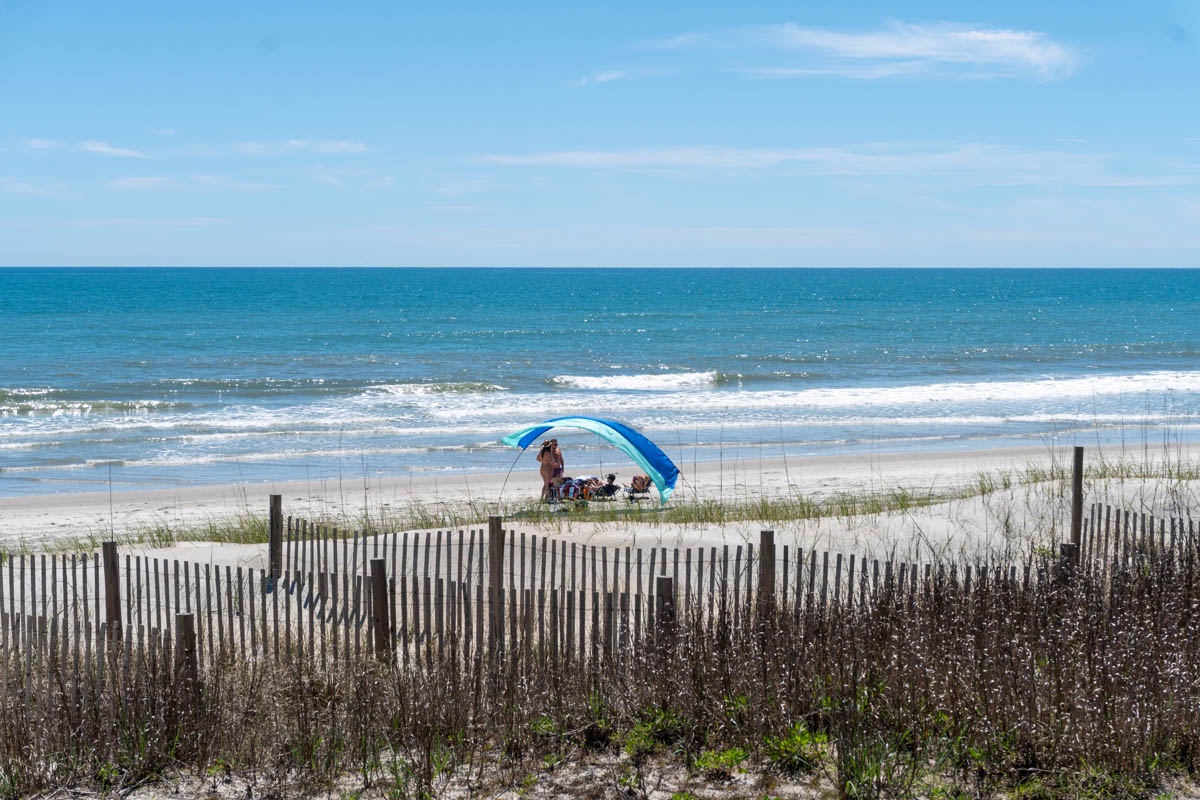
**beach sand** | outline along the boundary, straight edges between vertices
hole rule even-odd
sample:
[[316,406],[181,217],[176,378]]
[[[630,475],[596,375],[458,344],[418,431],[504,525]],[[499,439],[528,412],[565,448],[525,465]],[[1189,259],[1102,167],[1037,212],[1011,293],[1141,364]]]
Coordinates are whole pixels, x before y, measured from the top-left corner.
[[[818,520],[667,525],[654,513],[658,499],[636,504],[617,522],[591,523],[586,514],[566,514],[549,524],[510,519],[507,527],[611,546],[628,545],[712,546],[756,541],[764,526],[775,530],[778,543],[876,555],[1027,552],[1029,545],[1061,540],[1070,516],[1070,480],[1027,482],[1028,476],[1054,468],[1069,477],[1074,457],[1071,446],[958,451],[937,450],[686,464],[672,503],[790,498],[821,500],[902,493],[914,500],[910,507],[881,514],[825,516]],[[155,529],[179,531],[223,524],[244,517],[266,518],[270,494],[281,494],[285,515],[354,529],[363,521],[418,508],[472,510],[482,527],[488,514],[534,505],[541,485],[535,469],[522,469],[509,474],[452,473],[329,483],[230,484],[165,490],[62,494],[0,498],[0,547],[38,549],[113,538],[128,540]],[[1200,489],[1193,480],[1127,479],[1087,480],[1084,504],[1109,503],[1163,515],[1182,516],[1197,504]],[[1102,463],[1194,463],[1200,449],[1181,445],[1159,451],[1084,451],[1089,468]],[[224,544],[205,553],[219,561],[244,562],[236,547]],[[634,465],[617,469],[620,481],[628,481]],[[983,482],[997,488],[983,495],[973,490]],[[923,500],[930,497],[947,498],[930,505]],[[586,465],[573,474],[589,474]]]

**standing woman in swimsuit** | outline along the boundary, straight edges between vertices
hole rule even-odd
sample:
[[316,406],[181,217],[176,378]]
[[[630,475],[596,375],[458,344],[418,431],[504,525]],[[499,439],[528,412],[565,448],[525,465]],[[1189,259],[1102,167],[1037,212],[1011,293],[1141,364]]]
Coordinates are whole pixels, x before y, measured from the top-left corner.
[[548,500],[551,495],[551,488],[556,478],[561,478],[563,474],[563,460],[561,452],[558,447],[556,438],[544,441],[536,458],[540,465],[540,474],[543,480],[543,486],[541,496],[542,501]]

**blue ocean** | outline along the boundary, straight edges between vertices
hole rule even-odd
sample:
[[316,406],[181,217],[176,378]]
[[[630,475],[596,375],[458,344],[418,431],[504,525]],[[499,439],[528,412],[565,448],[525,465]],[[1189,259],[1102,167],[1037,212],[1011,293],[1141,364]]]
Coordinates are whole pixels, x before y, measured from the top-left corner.
[[[1200,437],[1200,270],[695,269],[358,269],[0,268],[0,496],[286,480],[328,481],[423,474],[507,471],[518,454],[499,438],[529,423],[568,413],[622,420],[653,438],[684,471],[694,462],[837,453],[1016,445],[1174,442]],[[572,463],[620,466],[621,456],[596,437],[561,435]]]

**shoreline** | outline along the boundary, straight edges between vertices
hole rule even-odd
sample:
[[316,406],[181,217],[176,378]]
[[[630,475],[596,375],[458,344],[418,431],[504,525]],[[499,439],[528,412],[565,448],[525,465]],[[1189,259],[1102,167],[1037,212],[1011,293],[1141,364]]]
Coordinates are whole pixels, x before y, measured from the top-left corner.
[[[535,502],[541,485],[535,469],[510,473],[462,473],[373,479],[370,483],[347,481],[234,483],[166,489],[32,495],[0,498],[1,540],[30,546],[104,535],[125,536],[157,528],[185,529],[250,517],[266,518],[270,494],[282,494],[285,515],[343,523],[406,509],[447,507],[479,511],[480,521],[499,508]],[[843,494],[875,494],[901,490],[930,495],[947,494],[978,482],[981,475],[1017,475],[1031,468],[1056,467],[1069,473],[1073,461],[1072,444],[953,451],[920,449],[898,452],[703,462],[687,465],[671,503],[752,501],[757,499],[828,498]],[[1200,445],[1181,444],[1155,450],[1087,447],[1084,455],[1090,462],[1141,462],[1166,457],[1180,463],[1197,460]],[[631,463],[617,468],[619,482],[626,483],[637,467]],[[573,474],[590,474],[585,466]]]

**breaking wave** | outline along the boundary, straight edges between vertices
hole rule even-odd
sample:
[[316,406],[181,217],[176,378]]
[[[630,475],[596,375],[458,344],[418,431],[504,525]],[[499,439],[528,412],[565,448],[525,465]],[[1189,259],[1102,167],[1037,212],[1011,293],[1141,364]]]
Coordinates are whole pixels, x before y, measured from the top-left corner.
[[593,391],[668,391],[717,385],[720,377],[716,371],[699,372],[597,376],[582,376],[562,375],[556,376],[550,380],[551,385]]

